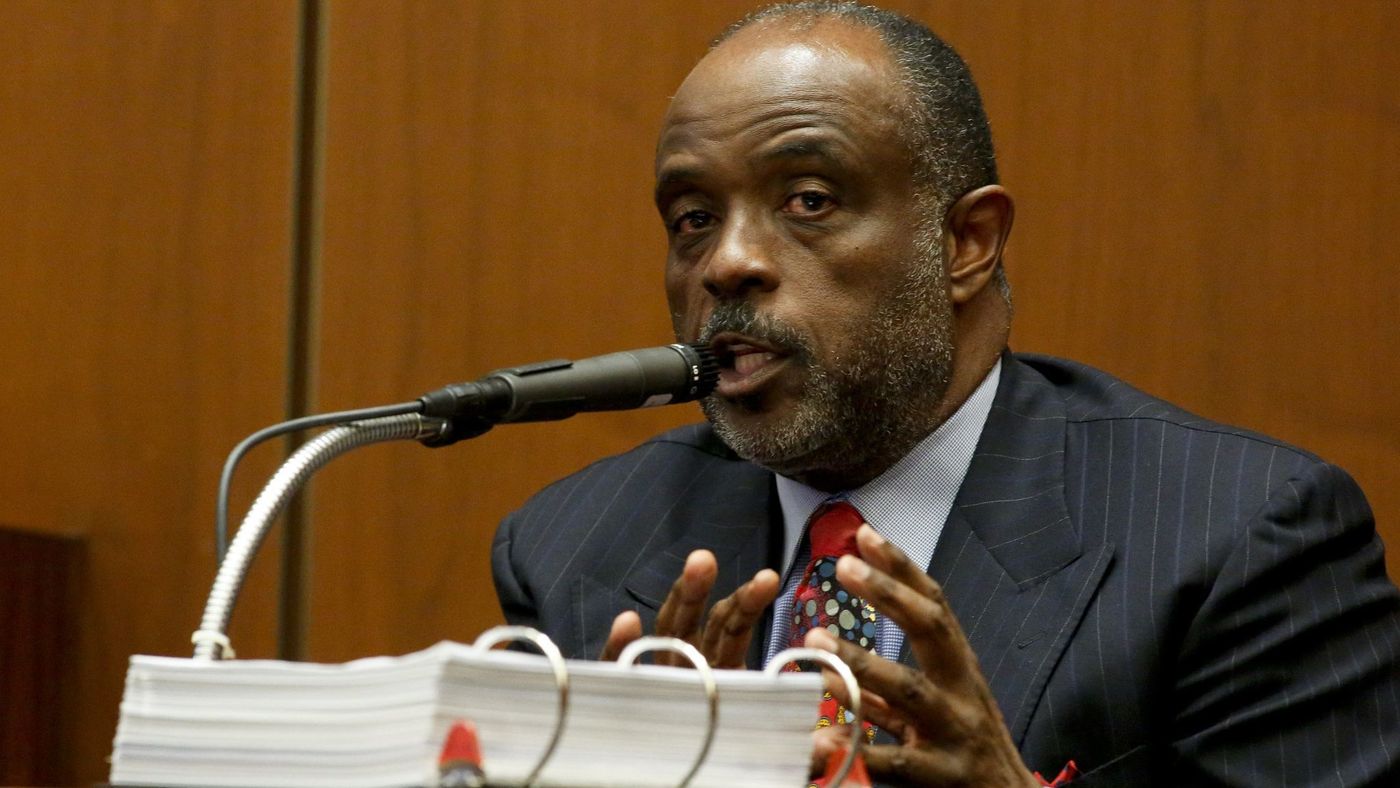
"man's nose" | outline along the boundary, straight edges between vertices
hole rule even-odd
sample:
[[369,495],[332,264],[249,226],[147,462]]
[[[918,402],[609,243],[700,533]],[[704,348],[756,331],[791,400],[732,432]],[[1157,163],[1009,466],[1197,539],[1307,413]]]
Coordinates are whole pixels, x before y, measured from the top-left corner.
[[719,238],[709,257],[703,273],[703,284],[708,294],[720,298],[733,298],[776,289],[779,281],[778,270],[774,260],[771,239],[759,223],[741,217],[731,216],[721,229]]

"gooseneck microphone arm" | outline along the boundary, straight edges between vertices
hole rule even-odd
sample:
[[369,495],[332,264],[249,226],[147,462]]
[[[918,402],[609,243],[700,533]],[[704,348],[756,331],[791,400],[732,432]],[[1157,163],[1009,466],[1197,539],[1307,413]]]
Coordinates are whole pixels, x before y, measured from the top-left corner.
[[230,548],[219,565],[215,581],[208,597],[199,628],[191,637],[195,658],[209,660],[234,657],[227,634],[227,627],[236,601],[254,556],[276,518],[314,472],[336,457],[360,446],[399,439],[423,439],[443,431],[448,424],[443,420],[410,413],[362,421],[334,427],[303,445],[284,462],[255,500],[240,526]]
[[[216,508],[216,545],[219,569],[200,627],[193,636],[197,658],[212,659],[233,655],[225,631],[250,562],[275,518],[315,471],[335,457],[360,445],[409,438],[430,446],[443,446],[482,434],[499,423],[564,419],[580,412],[630,409],[691,401],[707,396],[717,384],[718,368],[712,352],[705,345],[673,345],[614,353],[576,361],[552,361],[499,370],[477,381],[451,385],[404,404],[304,417],[261,429],[238,444],[227,459],[221,475]],[[225,550],[229,490],[238,463],[254,446],[279,435],[331,424],[339,424],[296,450],[282,465],[255,500],[238,531],[232,546]]]
[[457,383],[429,393],[412,402],[303,417],[264,428],[240,442],[229,455],[222,470],[216,504],[216,559],[222,564],[227,546],[228,501],[234,472],[244,456],[254,447],[274,437],[312,428],[407,413],[419,413],[448,421],[445,432],[420,439],[425,445],[437,447],[480,435],[499,423],[565,419],[579,412],[621,410],[692,401],[708,395],[717,383],[718,367],[708,346],[676,344],[658,347],[613,353],[577,361],[557,360],[498,370],[474,382]]
[[228,503],[233,476],[241,460],[252,448],[275,437],[314,428],[363,420],[418,412],[421,408],[421,403],[414,401],[395,405],[318,414],[285,421],[262,429],[255,432],[236,445],[227,457],[221,473],[216,502],[216,561],[222,564],[227,548],[227,533]]

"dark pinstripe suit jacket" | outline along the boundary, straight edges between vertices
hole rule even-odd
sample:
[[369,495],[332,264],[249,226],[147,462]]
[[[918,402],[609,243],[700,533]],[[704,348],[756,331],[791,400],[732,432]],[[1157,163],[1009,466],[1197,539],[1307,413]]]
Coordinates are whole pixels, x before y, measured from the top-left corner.
[[[1195,417],[1091,368],[1056,359],[1008,354],[991,414],[928,572],[942,583],[1029,767],[1052,774],[1071,758],[1086,772],[1085,785],[1400,785],[1400,596],[1385,575],[1381,548],[1364,495],[1343,471],[1278,441]],[[616,612],[636,608],[648,627],[690,550],[708,547],[720,561],[717,598],[775,560],[779,516],[771,473],[736,458],[702,425],[666,433],[625,454],[601,461],[545,489],[501,525],[493,550],[494,581],[507,619],[544,629],[570,656],[596,656]]]

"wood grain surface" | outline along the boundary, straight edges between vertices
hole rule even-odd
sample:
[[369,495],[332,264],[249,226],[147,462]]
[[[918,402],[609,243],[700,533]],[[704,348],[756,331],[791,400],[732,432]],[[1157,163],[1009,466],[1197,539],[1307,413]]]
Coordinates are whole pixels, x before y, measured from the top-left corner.
[[[28,2],[0,4],[0,267],[0,404],[11,417],[0,429],[0,521],[44,532],[83,534],[91,545],[78,638],[80,709],[70,721],[76,780],[100,779],[127,654],[184,653],[213,569],[209,517],[218,464],[235,439],[281,416],[287,329],[294,316],[313,328],[305,374],[318,410],[394,402],[507,365],[665,343],[671,338],[661,286],[664,238],[650,201],[652,145],[669,96],[713,36],[750,2],[336,2],[327,4],[323,211],[316,293],[306,314],[287,314],[297,10],[286,3],[100,2],[78,4]],[[1017,305],[1013,347],[1082,359],[1211,418],[1242,424],[1304,446],[1350,470],[1368,491],[1387,542],[1400,546],[1399,260],[1392,249],[1400,214],[1400,4],[1372,0],[1323,5],[1301,0],[1270,3],[911,0],[891,4],[929,22],[966,56],[982,88],[1018,219],[1007,261]],[[324,661],[411,650],[443,638],[468,639],[500,619],[489,583],[488,547],[496,521],[547,482],[699,414],[687,406],[650,412],[586,416],[555,424],[508,426],[455,448],[376,447],[336,462],[317,478],[310,505],[307,655]],[[234,621],[240,655],[274,656],[271,555]],[[241,506],[276,457],[271,448],[247,468]],[[1390,550],[1391,575],[1400,574],[1400,549]]]
[[[127,659],[134,653],[187,655],[213,573],[213,491],[223,454],[253,426],[279,420],[283,388],[294,16],[284,3],[0,2],[0,405],[0,521],[21,530],[82,536],[87,557],[76,589],[75,673],[63,678],[76,700],[57,753],[5,752],[5,758],[59,759],[73,785],[105,780]],[[266,571],[253,579],[234,626],[252,653],[271,651],[275,590]],[[250,463],[249,477],[270,472],[261,454]],[[8,620],[0,622],[4,636],[27,637]],[[275,570],[275,554],[261,560]]]

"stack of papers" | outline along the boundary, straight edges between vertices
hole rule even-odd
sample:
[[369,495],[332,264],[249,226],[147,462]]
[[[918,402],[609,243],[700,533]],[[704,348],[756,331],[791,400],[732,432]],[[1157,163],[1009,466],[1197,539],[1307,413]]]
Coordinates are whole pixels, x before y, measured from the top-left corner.
[[[436,786],[437,760],[449,728],[458,720],[470,720],[477,729],[485,775],[492,785],[519,784],[533,769],[550,741],[559,705],[554,674],[544,657],[506,651],[483,651],[445,641],[416,654],[331,665],[269,661],[209,661],[143,656],[131,659],[112,761],[111,783],[121,785],[276,787],[280,788]],[[708,705],[696,670],[568,660],[570,691],[564,736],[538,781],[545,786],[675,786],[686,775],[701,749],[708,726]],[[805,784],[821,684],[818,673],[785,673],[772,678],[756,672],[717,670],[719,720],[710,753],[691,785],[793,788]]]

